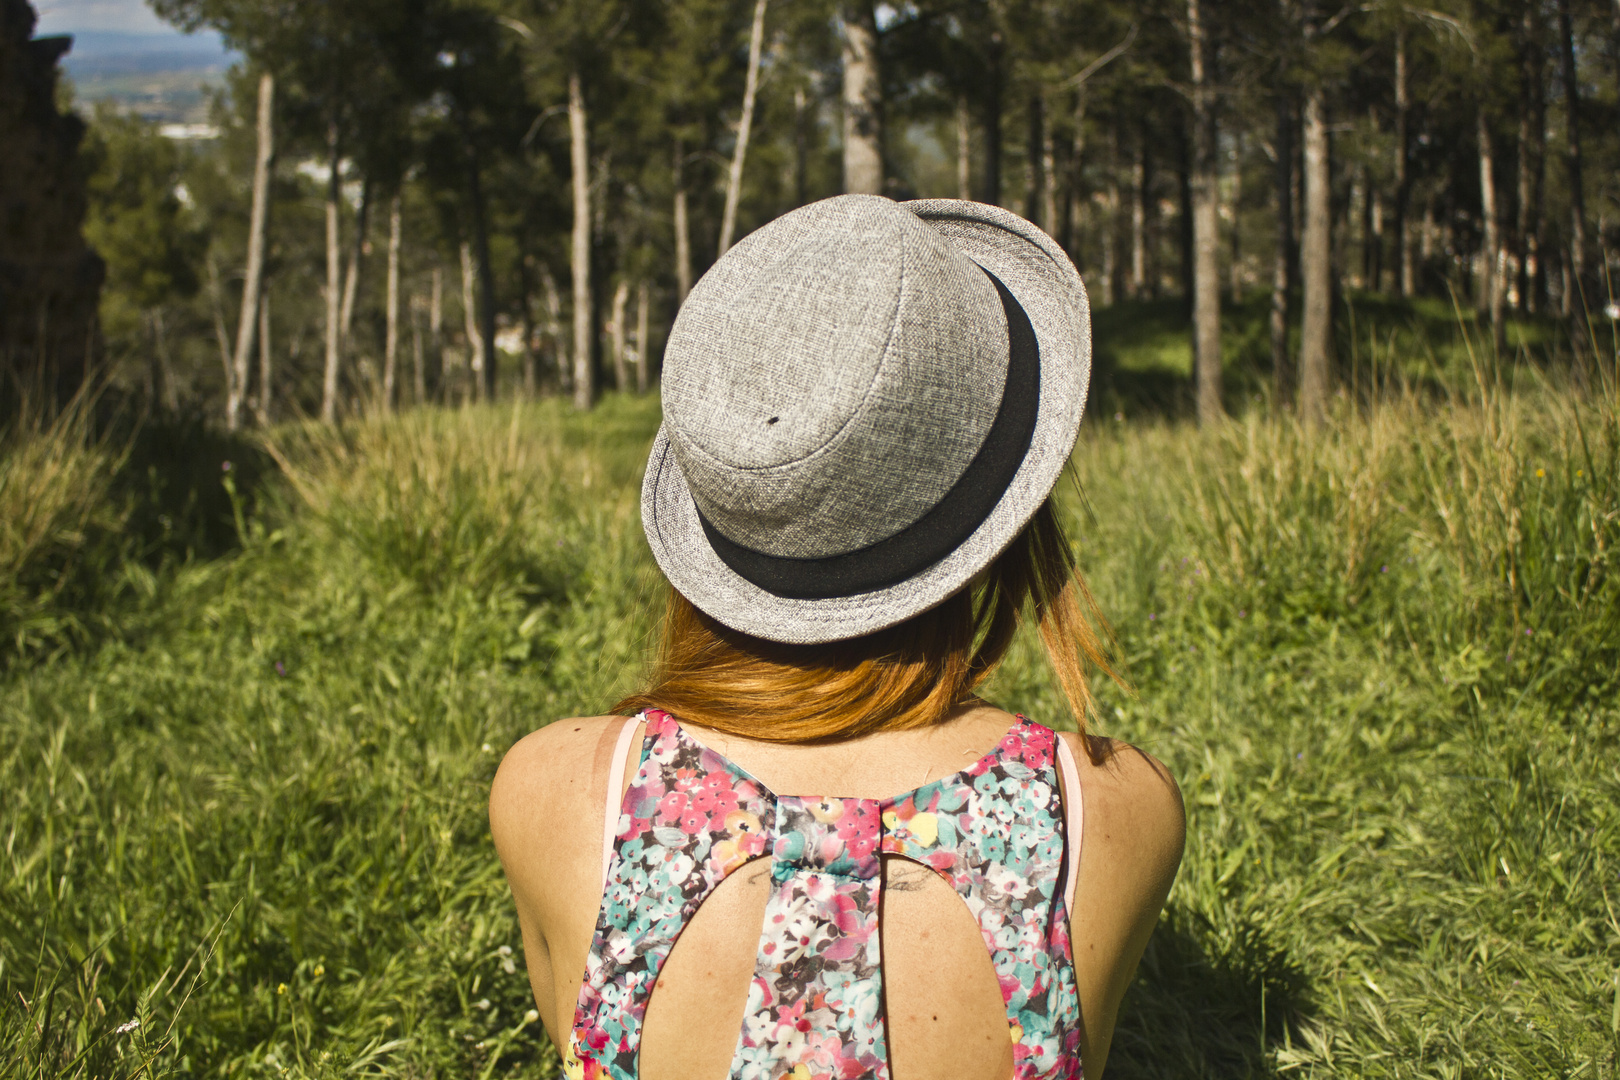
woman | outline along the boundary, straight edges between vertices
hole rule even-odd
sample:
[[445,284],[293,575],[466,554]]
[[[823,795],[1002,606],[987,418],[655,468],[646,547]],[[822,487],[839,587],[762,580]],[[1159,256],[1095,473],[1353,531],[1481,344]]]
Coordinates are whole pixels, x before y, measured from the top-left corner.
[[[1180,863],[1184,825],[1176,785],[1150,756],[1085,732],[1088,666],[1108,670],[1076,597],[1088,600],[1048,499],[1076,439],[1090,370],[1089,314],[1084,288],[1064,253],[1038,228],[1001,209],[971,203],[842,196],[791,212],[741,241],[699,282],[679,314],[664,355],[663,420],[643,484],[643,527],[672,589],[652,683],[609,716],[556,722],[525,738],[505,758],[491,792],[491,826],[518,908],[535,1002],[571,1076],[686,1080],[885,1077],[907,1080],[1101,1076],[1118,1007]],[[973,696],[1004,654],[1023,612],[1033,614],[1082,733],[1060,735]]]

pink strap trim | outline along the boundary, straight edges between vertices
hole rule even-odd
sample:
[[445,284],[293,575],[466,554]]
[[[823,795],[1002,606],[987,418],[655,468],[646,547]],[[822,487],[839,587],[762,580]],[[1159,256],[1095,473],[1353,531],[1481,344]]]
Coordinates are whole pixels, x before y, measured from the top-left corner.
[[613,754],[605,801],[602,867],[602,882],[605,889],[614,848],[623,797],[622,788],[627,765],[626,760],[630,743],[637,727],[643,721],[643,714],[637,714],[626,721],[621,730]]
[[1057,738],[1058,747],[1057,758],[1063,781],[1065,821],[1065,838],[1068,849],[1068,866],[1064,888],[1065,907],[1072,914],[1078,871],[1083,830],[1083,803],[1077,767],[1070,744],[1059,734]]

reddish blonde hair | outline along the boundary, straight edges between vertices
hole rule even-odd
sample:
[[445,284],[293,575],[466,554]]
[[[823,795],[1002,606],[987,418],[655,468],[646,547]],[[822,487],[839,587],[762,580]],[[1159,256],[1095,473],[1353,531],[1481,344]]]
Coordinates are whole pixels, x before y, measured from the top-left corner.
[[1036,617],[1047,654],[1082,735],[1094,706],[1087,670],[1094,667],[1118,682],[1092,620],[1109,633],[1076,566],[1073,555],[1049,498],[1004,553],[977,580],[936,607],[896,626],[846,641],[812,645],[788,645],[758,639],[719,624],[671,587],[663,624],[661,645],[648,688],[617,703],[615,713],[658,708],[698,725],[741,736],[780,743],[805,743],[852,738],[879,730],[917,729],[938,722],[954,707],[975,700],[974,693],[1004,658],[1027,606]]

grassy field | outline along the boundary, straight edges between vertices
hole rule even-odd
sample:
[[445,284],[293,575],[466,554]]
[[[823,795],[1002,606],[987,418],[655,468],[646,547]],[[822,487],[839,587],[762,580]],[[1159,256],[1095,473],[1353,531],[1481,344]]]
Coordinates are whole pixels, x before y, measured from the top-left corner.
[[[530,1010],[519,939],[484,821],[486,788],[504,747],[551,718],[604,709],[635,682],[661,592],[638,530],[635,490],[658,404],[611,397],[587,418],[552,403],[409,414],[328,432],[286,427],[264,444],[230,443],[198,429],[148,428],[126,446],[94,445],[73,424],[9,443],[0,459],[0,844],[0,1073],[7,1076],[478,1077],[555,1075],[556,1059]],[[1182,783],[1189,812],[1188,856],[1122,1016],[1109,1076],[1614,1077],[1620,1028],[1620,404],[1612,378],[1577,391],[1482,373],[1466,393],[1396,396],[1309,433],[1256,413],[1214,433],[1098,407],[1086,423],[1064,499],[1081,562],[1115,630],[1133,693],[1104,687],[1102,728],[1162,756]],[[1031,641],[1022,640],[989,697],[1050,724],[1064,716]]]

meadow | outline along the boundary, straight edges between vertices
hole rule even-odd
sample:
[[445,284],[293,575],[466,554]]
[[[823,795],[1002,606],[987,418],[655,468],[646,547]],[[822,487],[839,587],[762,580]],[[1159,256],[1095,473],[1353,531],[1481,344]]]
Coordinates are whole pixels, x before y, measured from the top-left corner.
[[[663,593],[640,536],[636,494],[658,402],[612,395],[587,417],[550,400],[358,420],[337,431],[294,425],[234,443],[198,427],[149,424],[124,442],[93,439],[71,417],[47,431],[10,436],[0,465],[0,1075],[23,1077],[539,1077],[556,1075],[556,1056],[531,1012],[518,934],[483,816],[488,783],[505,747],[552,718],[604,711],[637,681]],[[1581,381],[1481,360],[1448,382],[1375,381],[1314,432],[1255,407],[1216,432],[1095,398],[1061,503],[1130,687],[1103,684],[1097,728],[1158,754],[1181,782],[1190,822],[1184,867],[1124,1008],[1109,1077],[1614,1077],[1620,1034],[1620,390],[1601,369]],[[1057,726],[1065,715],[1033,642],[1024,637],[986,696]]]

